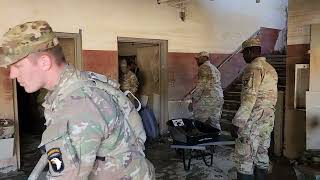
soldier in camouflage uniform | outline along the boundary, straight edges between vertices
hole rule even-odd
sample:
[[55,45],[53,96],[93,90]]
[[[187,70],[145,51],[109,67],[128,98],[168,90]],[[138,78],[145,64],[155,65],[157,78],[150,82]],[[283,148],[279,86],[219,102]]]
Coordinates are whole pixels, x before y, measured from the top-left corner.
[[[120,62],[120,68],[121,72],[120,77],[120,89],[124,92],[128,90],[135,96],[138,89],[139,83],[137,78],[135,74],[128,68],[127,61],[124,59],[123,58]],[[134,102],[133,98],[130,93],[129,95],[129,99],[133,102]]]
[[250,63],[245,70],[242,79],[243,85],[241,95],[241,105],[232,122],[236,128],[238,137],[236,140],[235,151],[235,161],[238,173],[238,179],[254,179],[261,180],[267,178],[267,172],[269,164],[268,149],[270,145],[270,137],[274,124],[274,114],[277,97],[277,84],[278,76],[274,68],[267,62],[265,57],[261,57],[261,47],[259,39],[254,38],[246,41],[242,44],[243,50],[243,56],[246,62]]
[[152,164],[146,159],[143,151],[146,137],[140,117],[132,104],[120,90],[118,84],[102,75],[91,72],[81,72],[72,66],[67,64],[57,38],[48,23],[44,21],[34,21],[25,23],[14,27],[4,34],[2,44],[4,55],[0,60],[0,67],[10,67],[10,78],[15,79],[25,88],[26,92],[31,93],[43,88],[49,90],[44,103],[46,122],[47,127],[42,136],[40,147],[44,152],[49,164],[48,179],[78,180],[83,179],[97,180],[104,179],[126,179],[145,180],[154,179],[154,170]]
[[220,76],[220,72],[215,66],[210,63],[209,58],[209,53],[203,51],[198,54],[195,58],[199,67],[198,74],[198,79],[197,84],[194,90],[191,94],[192,98],[192,109],[194,114],[194,118],[203,122],[205,122],[218,129],[221,130],[220,124],[220,120],[222,111],[223,101],[224,103],[223,96],[223,91],[221,85]]

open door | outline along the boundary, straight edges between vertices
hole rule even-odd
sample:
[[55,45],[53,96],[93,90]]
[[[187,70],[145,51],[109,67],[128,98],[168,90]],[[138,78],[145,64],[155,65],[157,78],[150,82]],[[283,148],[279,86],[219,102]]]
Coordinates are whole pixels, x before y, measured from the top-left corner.
[[141,78],[141,88],[140,95],[148,97],[148,105],[149,107],[153,112],[158,123],[159,125],[160,123],[160,77],[160,49],[158,45],[153,45],[155,46],[137,48],[137,64],[140,70]]
[[166,40],[148,39],[132,38],[122,37],[118,37],[118,51],[119,59],[125,59],[129,62],[134,61],[133,63],[138,67],[138,71],[133,70],[136,74],[139,80],[138,97],[142,100],[148,99],[147,104],[148,106],[154,113],[159,126],[160,132],[162,134],[166,132],[167,128],[166,123],[168,119],[168,93],[167,70],[167,58],[168,48]]

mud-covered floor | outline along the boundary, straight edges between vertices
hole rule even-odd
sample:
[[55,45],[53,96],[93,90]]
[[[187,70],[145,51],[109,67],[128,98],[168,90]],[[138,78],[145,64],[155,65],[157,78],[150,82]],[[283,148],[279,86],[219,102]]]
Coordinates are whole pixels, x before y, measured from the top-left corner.
[[[146,151],[148,159],[154,164],[156,172],[156,178],[160,180],[227,180],[235,178],[236,173],[232,159],[233,153],[233,147],[228,147],[216,146],[213,158],[213,163],[211,167],[206,166],[201,158],[193,159],[191,163],[191,167],[189,171],[185,171],[183,165],[182,160],[182,156],[177,153],[174,149],[170,149],[169,143],[162,141],[163,142],[158,142],[148,146]],[[288,160],[281,158],[272,158],[272,173],[270,174],[268,179],[273,180],[278,180],[282,179],[291,180],[296,180],[294,169],[290,167]]]
[[[147,144],[146,153],[148,159],[154,164],[156,173],[156,179],[163,180],[228,180],[234,177],[235,173],[233,166],[232,157],[233,147],[216,147],[213,159],[213,165],[210,167],[206,166],[201,158],[193,159],[191,163],[191,168],[188,172],[184,170],[181,156],[174,149],[170,149],[170,144],[167,140],[167,138],[163,138],[162,140]],[[24,139],[22,147],[22,155],[24,158],[23,167],[22,171],[6,174],[0,174],[0,179],[13,180],[22,180],[27,179],[28,174],[39,157],[38,150],[35,148],[39,142],[39,137],[31,135]],[[276,158],[278,159],[273,159],[273,166],[272,173],[269,177],[269,179],[274,180],[284,179],[289,180],[296,180],[293,169],[289,166],[289,162],[287,160]]]
[[[234,173],[229,173],[229,170],[232,170],[233,164],[231,160],[232,148],[230,147],[215,147],[215,153],[213,159],[213,163],[211,167],[206,166],[201,157],[192,159],[190,169],[189,171],[185,171],[182,161],[182,153],[177,153],[174,149],[170,149],[169,143],[156,143],[148,147],[147,154],[148,159],[155,165],[156,173],[156,178],[162,180],[185,180],[183,179],[198,180],[210,179],[221,180],[228,179],[228,177]],[[208,156],[206,159],[210,162]],[[195,151],[192,155],[196,155]]]

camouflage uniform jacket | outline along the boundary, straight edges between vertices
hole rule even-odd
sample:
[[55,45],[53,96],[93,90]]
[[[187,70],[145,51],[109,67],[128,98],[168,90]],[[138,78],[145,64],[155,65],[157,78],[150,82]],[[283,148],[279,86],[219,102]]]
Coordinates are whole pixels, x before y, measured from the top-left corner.
[[[123,169],[120,178],[124,178],[139,179],[139,175],[150,173],[152,168],[145,165],[149,163],[140,163],[148,161],[144,156],[144,144],[146,137],[140,117],[132,105],[122,92],[114,88],[119,86],[114,82],[101,75],[90,72],[81,72],[77,70],[72,66],[66,65],[64,72],[60,76],[60,80],[53,90],[48,93],[43,104],[45,108],[46,125],[47,127],[42,136],[42,140],[39,146],[44,148],[48,157],[49,166],[48,179],[87,179],[92,172],[93,167],[96,162],[96,157],[103,157],[105,164],[103,169],[99,167],[99,171],[105,171],[110,172],[114,169]],[[112,177],[106,177],[106,179],[112,179]]]
[[236,114],[233,120],[233,125],[240,127],[244,127],[252,112],[259,109],[264,108],[270,108],[274,109],[277,99],[277,85],[278,77],[277,73],[273,67],[267,62],[265,57],[258,57],[251,62],[246,68],[243,75],[242,80],[243,85],[241,95],[241,105]]
[[219,71],[215,66],[210,63],[210,61],[206,61],[206,62],[202,64],[199,68],[198,73],[198,81],[195,89],[192,94],[192,99],[193,103],[196,103],[202,99],[206,99],[207,100],[211,99],[214,101],[219,100],[223,98],[223,91],[221,85],[221,76]]
[[127,73],[123,74],[120,80],[120,89],[124,92],[128,90],[132,93],[135,94],[137,92],[139,84],[138,80],[136,76],[133,72],[129,70]]

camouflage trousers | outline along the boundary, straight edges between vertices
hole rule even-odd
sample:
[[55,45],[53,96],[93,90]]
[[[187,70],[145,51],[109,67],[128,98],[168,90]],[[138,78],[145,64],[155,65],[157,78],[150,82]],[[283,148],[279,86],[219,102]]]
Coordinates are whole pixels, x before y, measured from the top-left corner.
[[254,166],[263,169],[268,169],[269,165],[268,149],[270,146],[270,139],[271,133],[273,129],[274,123],[274,109],[270,108],[264,108],[262,109],[256,109],[251,113],[251,117],[243,128],[239,129],[238,134],[238,138],[236,139],[235,150],[235,162],[237,171],[243,174],[253,174]]
[[[133,157],[132,159],[128,159],[128,161],[132,161],[127,166],[123,166],[119,167],[119,163],[113,162],[108,161],[96,160],[92,171],[89,177],[89,180],[155,180],[155,173],[153,165],[147,159],[143,157],[144,158]],[[110,161],[118,161],[114,159]]]
[[208,101],[204,103],[198,103],[193,106],[193,113],[194,119],[195,119],[208,124],[220,130],[221,130],[220,122],[222,111],[223,104],[224,102],[223,98],[219,98],[218,100],[214,101]]

